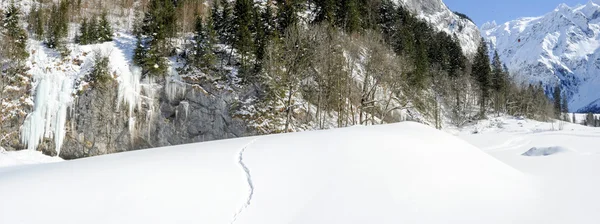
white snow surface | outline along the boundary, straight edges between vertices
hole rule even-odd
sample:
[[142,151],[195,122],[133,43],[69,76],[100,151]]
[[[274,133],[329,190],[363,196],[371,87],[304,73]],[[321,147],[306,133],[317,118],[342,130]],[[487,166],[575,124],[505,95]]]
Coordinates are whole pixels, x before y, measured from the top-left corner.
[[503,63],[505,63],[512,74],[516,76],[518,81],[535,84],[542,82],[546,88],[547,92],[550,96],[551,90],[558,82],[562,85],[563,92],[567,94],[571,111],[585,110],[586,106],[600,98],[600,91],[596,91],[600,84],[600,24],[600,5],[590,0],[587,4],[570,7],[564,4],[559,5],[555,10],[539,17],[525,17],[498,25],[492,22],[481,25],[482,35],[492,50],[497,50]]
[[505,164],[462,140],[451,135],[417,123],[405,122],[399,124],[318,131],[244,138],[145,150],[19,168],[0,173],[0,223],[262,223],[482,223],[525,223],[554,214],[537,215],[540,186],[524,173]]
[[[508,165],[519,170],[538,183],[536,188],[538,192],[536,203],[540,206],[529,210],[536,216],[531,223],[597,223],[600,218],[600,205],[596,202],[600,200],[598,171],[600,167],[600,150],[597,146],[600,136],[600,129],[575,124],[556,121],[552,123],[547,123],[530,120],[521,120],[509,117],[502,117],[486,120],[460,130],[446,130],[478,147],[485,152]],[[554,148],[561,152],[546,156],[521,156],[533,148],[545,150]],[[478,134],[473,134],[476,129]]]
[[62,159],[55,157],[51,157],[44,155],[40,152],[36,151],[25,150],[19,151],[6,151],[0,146],[0,172],[2,172],[2,168],[19,166],[24,165],[29,165],[45,163],[56,162],[62,161]]

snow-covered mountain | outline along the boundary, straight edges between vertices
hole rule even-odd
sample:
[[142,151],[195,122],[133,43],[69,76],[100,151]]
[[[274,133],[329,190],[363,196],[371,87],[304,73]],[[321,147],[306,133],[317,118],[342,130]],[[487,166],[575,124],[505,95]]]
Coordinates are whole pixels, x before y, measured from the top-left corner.
[[564,93],[568,95],[570,111],[581,111],[585,112],[590,108],[598,108],[594,105],[600,98],[600,91],[596,91],[600,84],[600,37],[600,6],[596,2],[591,1],[586,4],[573,7],[563,4],[559,5],[554,11],[539,17],[525,17],[498,25],[492,21],[481,26],[482,34],[492,50],[497,49],[501,59],[513,74],[521,81],[536,84],[540,82],[546,87],[546,91],[549,95],[556,84],[560,83]]
[[417,17],[426,21],[431,24],[432,27],[439,31],[443,31],[458,38],[464,53],[469,56],[474,55],[480,42],[480,32],[476,25],[470,20],[456,14],[447,7],[442,0],[397,0],[398,3],[404,6],[417,16]]

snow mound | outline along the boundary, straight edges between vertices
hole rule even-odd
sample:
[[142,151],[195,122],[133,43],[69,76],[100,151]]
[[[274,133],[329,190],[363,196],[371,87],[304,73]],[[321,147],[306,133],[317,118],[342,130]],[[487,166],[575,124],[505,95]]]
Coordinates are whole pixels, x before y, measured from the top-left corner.
[[0,168],[4,168],[13,166],[26,165],[55,162],[61,161],[63,160],[57,157],[52,157],[44,155],[41,152],[28,150],[16,151],[6,151],[0,146]]
[[[488,155],[477,148],[451,135],[417,123],[406,122],[400,124],[275,135],[210,142],[130,152],[22,168],[0,175],[0,212],[0,223],[235,223],[243,224],[262,223],[467,223],[514,223],[526,215],[528,197],[533,188],[525,175]],[[34,203],[38,209],[31,215]],[[67,218],[64,211],[70,211]]]
[[558,146],[554,146],[556,147],[534,147],[530,149],[526,152],[521,155],[526,156],[546,156],[553,155],[559,153],[567,152],[569,150],[568,149]]

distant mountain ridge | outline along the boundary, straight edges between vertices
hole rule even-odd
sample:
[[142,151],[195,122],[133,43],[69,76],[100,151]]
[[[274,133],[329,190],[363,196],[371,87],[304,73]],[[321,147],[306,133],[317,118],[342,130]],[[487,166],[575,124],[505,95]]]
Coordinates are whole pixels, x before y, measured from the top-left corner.
[[526,17],[500,24],[493,22],[486,23],[481,26],[482,35],[492,51],[497,50],[501,59],[507,66],[511,73],[520,81],[533,84],[542,83],[548,95],[552,92],[555,85],[560,84],[563,92],[569,98],[569,111],[588,112],[598,112],[600,95],[598,89],[600,85],[600,52],[600,4],[590,0],[587,4],[571,7],[565,4],[561,4],[553,11],[538,17]]

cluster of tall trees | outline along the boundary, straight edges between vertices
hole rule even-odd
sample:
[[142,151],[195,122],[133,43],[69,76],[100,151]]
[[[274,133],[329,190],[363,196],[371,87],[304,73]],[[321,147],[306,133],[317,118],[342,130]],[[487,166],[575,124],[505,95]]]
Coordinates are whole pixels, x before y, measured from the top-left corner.
[[96,17],[93,17],[88,20],[87,18],[83,18],[83,20],[80,25],[79,34],[76,38],[76,42],[82,45],[101,43],[105,42],[112,41],[113,35],[112,28],[109,21],[108,21],[106,12],[101,14],[100,18]]
[[[284,132],[306,124],[315,124],[320,128],[326,127],[329,117],[335,117],[337,126],[391,122],[398,120],[398,110],[413,108],[440,124],[443,116],[449,116],[457,126],[470,120],[484,117],[492,112],[538,117],[553,108],[539,85],[519,85],[514,82],[495,51],[491,58],[483,39],[475,55],[465,56],[457,37],[435,30],[424,21],[418,19],[408,10],[390,0],[295,0],[256,2],[252,0],[212,0],[209,7],[201,1],[183,0],[144,0],[139,3],[145,10],[136,20],[133,30],[138,42],[134,51],[134,63],[141,67],[145,76],[164,77],[169,66],[167,58],[171,56],[183,57],[186,63],[184,71],[192,73],[199,71],[215,75],[230,83],[230,67],[236,67],[238,84],[254,90],[264,117],[278,121]],[[70,22],[74,21],[73,12],[87,3],[75,0],[60,0],[48,10],[32,7],[28,20],[31,35],[43,41],[51,48],[64,49]],[[111,40],[112,32],[106,13],[99,17],[79,17],[81,24],[76,40],[81,44],[92,44]],[[315,107],[303,107],[296,99],[302,99]],[[179,45],[183,36],[189,44]],[[123,1],[123,5],[133,6],[131,1]],[[298,16],[308,11],[314,16]],[[187,31],[194,31],[189,37]]]
[[31,107],[27,102],[27,95],[31,80],[25,61],[29,56],[27,49],[28,33],[22,27],[21,19],[24,15],[18,6],[11,4],[4,12],[0,11],[0,43],[0,62],[0,106],[0,144],[9,147],[14,147],[18,146],[18,141],[17,128],[22,123]]
[[[316,0],[309,4],[301,0],[269,1],[265,4],[247,0],[214,0],[209,11],[197,14],[193,41],[186,51],[188,66],[207,72],[222,72],[225,64],[239,66],[238,75],[242,83],[255,85],[260,100],[265,108],[272,108],[270,114],[281,119],[281,125],[286,130],[290,128],[298,104],[292,101],[300,97],[317,106],[316,117],[309,119],[323,127],[326,115],[334,111],[339,121],[338,126],[367,122],[374,123],[390,119],[390,115],[402,105],[404,110],[409,104],[430,117],[441,120],[441,107],[449,108],[451,118],[458,126],[472,119],[482,118],[491,112],[543,117],[552,109],[541,88],[535,85],[520,85],[515,83],[495,51],[491,58],[484,40],[471,60],[465,56],[456,36],[436,31],[425,22],[416,18],[406,9],[388,0],[367,1],[363,0]],[[144,68],[147,74],[158,75],[165,73],[165,57],[170,55],[168,39],[177,36],[173,32],[177,15],[173,13],[180,3],[170,0],[151,0],[146,13],[137,30],[140,45],[136,51],[136,63]],[[394,57],[384,65],[362,59],[366,53],[370,59],[376,45]],[[391,95],[385,105],[374,95],[384,87]],[[369,46],[352,56],[349,49],[352,44]],[[363,83],[355,83],[357,71],[361,69],[364,76]],[[232,47],[225,52],[215,47],[217,43]],[[312,11],[313,17],[299,17],[299,12]],[[371,46],[366,39],[380,40]],[[360,64],[365,68],[356,68]]]

